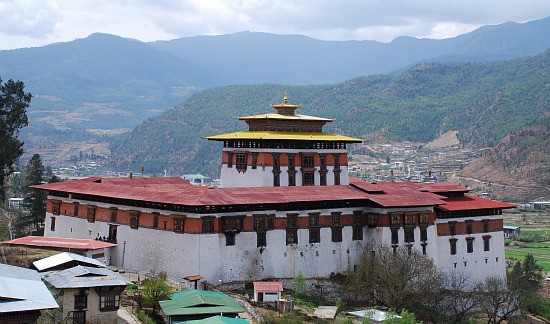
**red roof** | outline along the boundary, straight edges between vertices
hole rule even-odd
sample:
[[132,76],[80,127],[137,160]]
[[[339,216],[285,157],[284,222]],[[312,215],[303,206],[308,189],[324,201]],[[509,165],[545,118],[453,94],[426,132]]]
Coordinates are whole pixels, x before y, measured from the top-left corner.
[[283,287],[282,282],[253,282],[254,289],[255,291],[270,292],[281,292],[283,291]]
[[438,183],[384,182],[373,184],[357,178],[350,178],[350,185],[332,186],[259,187],[221,188],[211,188],[199,186],[195,186],[180,178],[161,177],[157,178],[93,178],[33,186],[39,189],[95,196],[169,204],[191,206],[210,206],[262,204],[277,204],[299,202],[354,200],[360,200],[371,201],[383,207],[406,207],[437,206],[453,203],[452,207],[439,207],[443,210],[456,207],[465,209],[500,208],[511,208],[515,205],[497,202],[485,203],[479,202],[480,206],[486,205],[491,207],[477,207],[472,204],[474,198],[465,199],[462,206],[459,198],[447,198],[438,194],[446,192],[466,192],[470,189],[451,183]]
[[459,197],[446,198],[446,205],[436,207],[440,210],[445,211],[457,211],[479,209],[502,209],[513,208],[517,206],[517,205],[496,201],[484,198],[477,197],[468,195],[463,196]]
[[62,248],[84,250],[93,250],[117,246],[119,244],[110,243],[96,240],[86,239],[62,238],[51,237],[31,236],[24,237],[15,239],[2,242],[4,244],[24,245],[29,246]]

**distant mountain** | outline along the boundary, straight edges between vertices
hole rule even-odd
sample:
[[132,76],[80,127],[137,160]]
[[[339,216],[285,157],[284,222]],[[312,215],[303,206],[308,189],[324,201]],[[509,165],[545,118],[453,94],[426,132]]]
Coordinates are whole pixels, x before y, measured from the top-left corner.
[[473,61],[503,59],[533,55],[550,48],[550,18],[521,24],[513,23],[483,27],[468,34],[445,40],[418,39],[409,37],[400,37],[388,44],[371,41],[321,41],[302,36],[287,36],[248,32],[219,36],[202,36],[147,43],[105,34],[94,34],[84,39],[34,48],[0,51],[0,74],[4,80],[11,78],[24,81],[34,98],[29,111],[30,126],[22,135],[39,132],[51,133],[53,128],[63,130],[79,128],[109,129],[135,126],[140,122],[171,108],[199,90],[214,86],[240,84],[331,84],[360,76],[401,71],[419,62],[436,61]]
[[266,85],[232,86],[208,89],[194,95],[181,105],[136,127],[133,131],[112,143],[112,165],[126,169],[129,165],[136,171],[144,164],[149,173],[160,173],[164,168],[175,174],[199,172],[215,175],[219,172],[220,143],[211,143],[199,137],[247,129],[246,125],[235,117],[270,111],[269,103],[280,103],[284,91],[288,92],[291,103],[303,104],[299,113],[337,119],[327,125],[326,130],[353,136],[361,137],[374,132],[381,133],[389,139],[427,142],[450,130],[456,130],[462,143],[480,147],[493,146],[508,134],[534,121],[549,111],[550,93],[550,50],[530,58],[495,62],[419,64],[397,75],[383,75],[362,77],[331,85],[299,86]]
[[548,18],[523,24],[509,23],[493,26],[484,26],[470,33],[452,38],[439,40],[408,37],[399,37],[390,43],[383,43],[372,41],[322,41],[298,35],[285,36],[263,33],[247,32],[218,36],[200,36],[150,43],[153,47],[170,52],[188,61],[193,62],[211,76],[214,85],[251,84],[269,83],[303,85],[341,82],[358,76],[387,73],[424,61],[480,61],[499,60],[534,55],[550,48],[550,16]]

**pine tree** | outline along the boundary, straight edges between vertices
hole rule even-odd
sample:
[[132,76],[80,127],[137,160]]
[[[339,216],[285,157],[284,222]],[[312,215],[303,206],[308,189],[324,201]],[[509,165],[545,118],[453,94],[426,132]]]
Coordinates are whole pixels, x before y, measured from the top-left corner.
[[38,236],[43,235],[43,228],[46,210],[45,211],[46,203],[46,193],[43,191],[30,188],[30,186],[41,184],[44,174],[44,168],[39,154],[34,154],[28,163],[26,169],[27,192],[23,203],[30,213],[23,218],[19,224],[18,228],[25,228],[33,224]]
[[24,84],[20,81],[16,82],[12,80],[8,80],[4,85],[0,77],[0,201],[4,201],[5,195],[4,181],[9,174],[13,172],[13,166],[17,158],[21,156],[23,152],[23,143],[18,138],[19,129],[27,125],[28,123],[26,112],[32,98],[31,94],[24,92]]

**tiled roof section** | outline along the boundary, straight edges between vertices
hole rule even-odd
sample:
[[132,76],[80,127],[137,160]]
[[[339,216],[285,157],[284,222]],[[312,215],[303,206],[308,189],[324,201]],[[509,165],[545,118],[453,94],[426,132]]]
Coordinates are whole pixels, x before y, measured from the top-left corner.
[[230,140],[239,140],[243,139],[252,140],[284,140],[307,141],[319,141],[338,142],[361,143],[363,139],[349,137],[347,136],[322,132],[299,132],[277,131],[244,131],[217,135],[204,137],[204,139],[221,141]]
[[448,182],[428,183],[404,182],[386,182],[370,183],[360,179],[356,177],[350,177],[349,180],[350,184],[360,187],[366,191],[371,191],[375,192],[378,191],[382,191],[388,188],[406,188],[417,191],[424,192],[436,193],[455,192],[469,192],[470,189],[457,184],[452,183]]
[[432,206],[444,204],[443,197],[433,193],[421,191],[419,184],[399,183],[400,182],[371,184],[356,178],[351,180],[351,186],[315,186],[271,187],[213,188],[194,186],[179,178],[90,178],[86,179],[34,186],[39,189],[96,196],[190,206],[212,206],[262,204],[276,204],[298,202],[363,200],[374,202],[384,207],[419,206]]
[[58,308],[56,301],[40,278],[38,272],[34,270],[18,267],[4,264],[0,264],[0,301],[0,313],[36,310]]
[[438,206],[437,208],[442,211],[457,211],[477,209],[502,209],[515,208],[517,205],[492,200],[468,195],[461,196],[463,197],[458,197],[446,198],[446,205]]
[[255,291],[270,292],[279,292],[283,291],[283,287],[282,282],[255,282],[253,283],[254,289]]
[[52,237],[28,236],[24,237],[6,241],[2,244],[26,245],[27,246],[52,247],[59,248],[75,249],[80,250],[93,250],[117,246],[116,244],[94,240],[86,239],[60,238]]

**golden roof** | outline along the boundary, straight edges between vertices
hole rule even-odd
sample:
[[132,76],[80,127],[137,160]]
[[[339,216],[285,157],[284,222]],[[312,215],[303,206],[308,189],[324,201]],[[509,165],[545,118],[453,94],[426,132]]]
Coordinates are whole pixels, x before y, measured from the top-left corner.
[[296,132],[274,131],[243,131],[237,132],[204,137],[204,139],[221,141],[230,140],[285,140],[308,141],[327,141],[338,142],[361,143],[361,139],[335,134],[320,132]]
[[295,120],[310,121],[314,121],[331,122],[335,119],[330,119],[318,117],[303,115],[284,115],[276,113],[269,113],[267,114],[256,115],[240,117],[239,116],[238,120],[255,120],[266,119],[289,120]]

